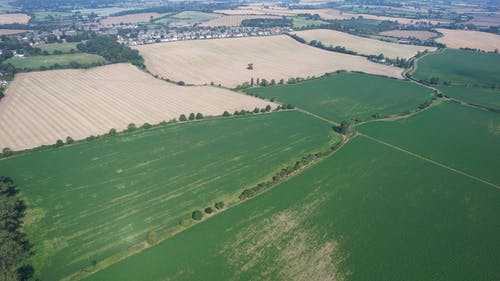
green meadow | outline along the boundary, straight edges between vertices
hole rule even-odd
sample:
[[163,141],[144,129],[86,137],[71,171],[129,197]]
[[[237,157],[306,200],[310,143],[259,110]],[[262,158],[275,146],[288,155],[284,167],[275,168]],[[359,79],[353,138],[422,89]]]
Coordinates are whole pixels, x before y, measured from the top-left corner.
[[499,248],[500,191],[495,188],[363,137],[359,135],[330,157],[269,191],[190,228],[158,245],[113,265],[85,279],[86,281],[141,280],[157,281],[164,280],[304,280],[415,280],[498,280]]
[[442,84],[449,81],[452,85],[467,85],[471,86],[476,85],[485,86],[489,86],[493,85],[500,86],[500,68],[497,66],[500,65],[500,55],[493,53],[486,53],[471,51],[448,49],[441,52],[433,53],[427,55],[418,61],[418,67],[412,74],[416,79],[429,82],[431,78],[439,78],[438,84]]
[[78,50],[76,46],[79,43],[51,43],[53,44],[48,44],[40,46],[38,46],[42,51],[46,51],[50,54],[53,54],[55,50],[56,51],[59,51],[63,53],[70,53],[72,50],[76,52]]
[[361,125],[355,129],[365,134],[423,156],[497,185],[500,185],[500,175],[499,171],[500,163],[500,114],[461,105],[450,102],[444,102],[425,111],[407,118],[392,122],[374,122]]
[[422,103],[431,99],[433,93],[428,89],[410,82],[364,74],[342,72],[295,84],[281,85],[247,89],[247,93],[261,96],[269,99],[274,98],[278,101],[296,106],[325,118],[339,122],[348,119],[370,119],[373,115],[384,116],[398,114],[415,110]]
[[230,206],[238,197],[242,190],[269,178],[285,166],[293,163],[306,154],[323,150],[340,141],[340,137],[332,131],[328,123],[296,111],[285,111],[276,113],[178,124],[81,143],[43,151],[35,151],[0,161],[0,171],[15,179],[29,208],[26,220],[25,230],[36,251],[33,261],[36,272],[42,280],[57,280],[82,270],[133,247],[143,248],[147,232],[154,230],[162,236],[178,231],[180,218],[189,218],[193,210],[208,207],[221,200]]
[[81,53],[77,53],[73,54],[50,55],[46,56],[35,56],[19,58],[12,58],[7,60],[2,64],[10,64],[16,68],[17,70],[24,71],[41,70],[45,68],[48,69],[54,67],[58,65],[63,68],[73,66],[71,65],[75,63],[83,67],[87,67],[95,65],[100,65],[106,62],[104,58],[98,55],[93,54]]
[[439,86],[438,88],[448,96],[471,104],[488,107],[493,109],[500,110],[500,89],[494,89],[474,87],[450,86]]

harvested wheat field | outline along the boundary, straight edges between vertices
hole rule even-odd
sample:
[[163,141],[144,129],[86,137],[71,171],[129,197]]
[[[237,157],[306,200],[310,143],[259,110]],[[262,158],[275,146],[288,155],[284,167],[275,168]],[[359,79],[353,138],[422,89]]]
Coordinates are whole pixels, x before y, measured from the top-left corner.
[[478,49],[486,51],[493,51],[500,48],[500,36],[494,34],[482,32],[474,31],[455,30],[445,29],[436,29],[445,36],[436,39],[437,42],[445,44],[448,48],[471,48]]
[[3,35],[10,35],[22,33],[27,31],[29,30],[25,30],[9,29],[0,29],[0,36]]
[[416,55],[418,51],[422,52],[425,50],[434,51],[436,48],[411,45],[386,42],[374,39],[357,36],[346,33],[333,30],[319,29],[313,29],[315,30],[300,31],[295,34],[309,42],[313,40],[321,41],[326,46],[339,46],[344,47],[348,50],[354,51],[360,54],[367,55],[375,55],[384,54],[385,57],[392,58],[410,58]]
[[[362,57],[342,54],[323,50],[300,43],[285,35],[266,37],[253,37],[207,40],[194,40],[136,46],[145,60],[146,65],[150,71],[163,77],[192,84],[204,84],[212,82],[230,87],[235,87],[254,78],[277,79],[286,79],[294,77],[320,76],[327,72],[333,72],[338,70],[357,71],[386,76],[401,78],[401,69],[380,64],[373,63]],[[253,64],[253,70],[247,69],[248,64]]]
[[27,149],[46,144],[54,144],[58,139],[65,140],[68,135],[77,140],[90,136],[107,133],[112,127],[118,130],[124,130],[130,122],[139,125],[147,122],[153,124],[179,117],[180,115],[199,112],[205,115],[220,115],[226,110],[231,112],[243,109],[252,110],[256,107],[261,108],[273,103],[227,90],[213,87],[182,87],[156,79],[129,64],[116,64],[85,70],[61,70],[25,73],[17,75],[0,103],[0,148],[9,147],[15,150]]
[[268,15],[227,15],[222,17],[213,19],[204,23],[201,24],[201,26],[215,27],[220,26],[240,26],[242,21],[247,19],[268,18],[280,18],[280,16]]
[[155,19],[160,17],[164,15],[163,14],[155,13],[140,13],[138,14],[132,14],[120,16],[114,16],[105,18],[100,21],[102,25],[110,25],[124,23],[131,23],[148,22],[151,18]]
[[27,14],[16,13],[14,14],[0,14],[0,24],[27,24],[30,19],[30,16],[26,15]]
[[424,41],[437,36],[438,34],[433,32],[422,30],[393,30],[389,31],[386,31],[379,33],[380,35],[399,38],[416,38],[419,40]]

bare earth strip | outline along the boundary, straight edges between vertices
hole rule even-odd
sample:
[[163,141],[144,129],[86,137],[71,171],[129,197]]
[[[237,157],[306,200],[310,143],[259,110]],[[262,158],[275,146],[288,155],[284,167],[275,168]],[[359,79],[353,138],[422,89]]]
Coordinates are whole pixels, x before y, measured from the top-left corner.
[[438,24],[440,21],[425,19],[418,19],[420,20],[406,18],[394,17],[379,16],[366,14],[361,14],[345,13],[338,10],[332,9],[288,9],[276,7],[272,8],[246,7],[246,8],[230,10],[219,10],[215,12],[231,15],[249,15],[256,14],[263,15],[265,14],[270,15],[291,16],[295,16],[299,14],[318,14],[321,18],[330,20],[341,19],[346,19],[357,18],[361,16],[366,19],[370,19],[384,21],[397,21],[403,24],[414,24],[418,22],[429,22],[433,24]]
[[493,51],[496,49],[500,50],[500,36],[494,34],[482,32],[474,31],[455,30],[445,29],[436,29],[445,36],[437,39],[436,41],[444,44],[450,48],[471,48],[478,49],[486,51]]
[[418,51],[422,52],[425,50],[433,51],[437,48],[402,44],[392,43],[353,35],[346,33],[333,30],[319,29],[313,29],[315,30],[300,31],[295,34],[309,42],[313,40],[321,41],[325,46],[340,46],[344,47],[348,50],[355,51],[360,54],[367,55],[375,55],[384,54],[384,56],[391,58],[410,58],[416,55]]
[[0,35],[9,35],[22,33],[27,31],[29,30],[25,30],[9,29],[0,29]]
[[[266,37],[252,37],[225,39],[184,41],[136,46],[145,60],[146,65],[150,71],[163,77],[192,84],[207,84],[211,82],[230,87],[234,87],[250,80],[260,78],[280,80],[296,77],[318,76],[339,70],[358,71],[392,77],[401,78],[402,69],[379,64],[373,63],[362,57],[342,54],[323,50],[300,43],[285,35]],[[253,62],[253,70],[248,70],[247,65]]]
[[148,22],[151,18],[155,19],[160,17],[164,15],[163,14],[155,13],[141,13],[139,14],[133,14],[120,16],[110,17],[100,20],[101,24],[106,25],[110,25],[124,23],[129,23]]
[[268,18],[280,18],[280,16],[272,15],[227,15],[222,17],[213,19],[204,23],[201,24],[201,26],[217,27],[218,26],[240,26],[242,21],[247,19]]
[[124,130],[130,122],[139,126],[146,122],[153,124],[179,117],[180,115],[199,112],[206,116],[220,115],[226,110],[231,112],[243,109],[252,110],[256,107],[261,108],[275,104],[227,90],[213,87],[182,87],[156,79],[128,64],[116,64],[85,70],[59,70],[18,74],[0,103],[0,148],[9,147],[15,150],[27,149],[46,144],[54,144],[57,139],[65,140],[68,135],[77,140],[90,136],[106,133],[112,128]]
[[23,24],[27,24],[31,17],[25,14],[17,13],[15,14],[1,14],[0,17],[0,24],[16,24],[14,23]]
[[427,40],[434,37],[438,35],[438,34],[433,32],[420,30],[392,30],[390,31],[386,31],[379,33],[380,35],[399,38],[416,38],[423,41]]

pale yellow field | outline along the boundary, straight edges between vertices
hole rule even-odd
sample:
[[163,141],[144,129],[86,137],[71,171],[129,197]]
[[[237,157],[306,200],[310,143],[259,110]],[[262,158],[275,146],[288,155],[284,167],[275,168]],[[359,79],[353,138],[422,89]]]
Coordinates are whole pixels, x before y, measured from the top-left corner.
[[0,102],[0,149],[7,147],[16,150],[26,149],[46,144],[54,144],[57,139],[65,140],[68,135],[77,140],[92,135],[107,133],[112,127],[120,131],[126,128],[129,123],[134,123],[140,126],[146,122],[153,124],[181,116],[179,115],[199,112],[206,116],[220,115],[226,110],[230,112],[243,109],[252,110],[256,107],[263,108],[269,104],[275,107],[276,105],[266,101],[223,89],[205,86],[191,87],[183,87],[159,80],[129,64],[116,64],[85,70],[61,70],[25,73],[17,75]]
[[[207,40],[194,40],[136,46],[145,60],[146,65],[150,71],[163,77],[192,84],[203,84],[212,82],[230,87],[234,87],[255,78],[276,79],[287,79],[291,77],[298,77],[317,76],[338,70],[359,71],[375,74],[401,78],[401,69],[373,63],[362,57],[330,52],[299,43],[285,35],[266,37],[253,37]],[[253,63],[253,70],[247,70],[248,63]]]
[[445,44],[448,48],[473,48],[482,50],[487,51],[493,51],[496,49],[500,50],[500,36],[494,34],[482,32],[474,31],[455,30],[445,29],[436,29],[440,32],[443,33],[443,37],[436,39],[437,42]]
[[247,19],[266,18],[280,18],[280,16],[266,15],[227,15],[222,17],[213,19],[209,21],[202,23],[201,26],[217,27],[218,26],[240,26],[242,21]]
[[27,24],[31,17],[25,14],[17,13],[15,14],[0,14],[0,24],[16,24],[14,23],[23,24]]
[[434,51],[436,48],[385,42],[379,40],[361,37],[333,30],[317,29],[312,30],[295,32],[300,37],[309,42],[313,40],[321,41],[326,46],[339,46],[344,47],[348,50],[354,51],[364,55],[377,55],[382,54],[389,58],[410,58],[417,54],[418,51],[422,52],[425,50]]
[[100,21],[102,25],[110,25],[124,23],[129,23],[148,22],[153,16],[153,20],[160,17],[164,15],[163,14],[155,13],[141,13],[139,14],[133,14],[120,16],[110,17],[105,18]]
[[9,35],[21,33],[25,32],[28,30],[23,30],[7,29],[0,29],[0,35]]
[[419,22],[429,22],[433,24],[438,24],[439,21],[425,19],[417,20],[405,18],[378,16],[366,14],[360,14],[346,13],[333,9],[288,9],[277,7],[264,8],[252,6],[244,7],[239,9],[229,10],[219,10],[215,12],[231,15],[270,15],[291,16],[295,16],[299,14],[318,14],[321,18],[330,20],[339,19],[346,19],[357,18],[361,16],[366,19],[371,19],[383,21],[387,20],[390,21],[397,21],[404,24],[413,24]]
[[433,37],[437,36],[438,34],[433,32],[420,30],[392,30],[390,31],[386,31],[379,33],[380,35],[393,37],[400,38],[416,38],[424,41]]

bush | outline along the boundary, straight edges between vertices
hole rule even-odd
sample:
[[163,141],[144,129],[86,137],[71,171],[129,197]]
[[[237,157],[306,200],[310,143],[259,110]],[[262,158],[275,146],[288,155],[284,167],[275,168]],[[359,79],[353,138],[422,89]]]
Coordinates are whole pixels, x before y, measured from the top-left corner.
[[69,135],[66,139],[66,143],[69,144],[73,143],[74,141]]
[[55,144],[56,147],[59,147],[64,145],[64,142],[62,140],[58,139]]
[[179,222],[179,226],[180,225],[184,227],[188,227],[191,223],[189,220],[185,218],[181,218]]
[[152,125],[148,123],[144,123],[142,126],[143,129],[148,129],[152,127]]
[[271,111],[272,107],[269,105],[268,104],[265,108],[266,113],[267,112]]
[[196,121],[197,120],[203,119],[203,115],[201,113],[197,113],[195,119],[196,117]]
[[229,117],[230,115],[231,114],[227,111],[224,111],[223,116],[224,117]]
[[190,120],[195,120],[195,114],[193,113],[191,113],[188,118]]
[[203,218],[203,214],[200,210],[196,210],[192,212],[192,219],[199,221]]
[[181,86],[184,86],[185,84],[185,82],[183,81],[179,81],[177,84]]
[[187,119],[185,115],[183,114],[179,116],[181,117],[178,119],[182,122],[187,121]]
[[117,132],[115,128],[113,128],[109,130],[108,134],[111,135],[116,135]]
[[209,207],[205,208],[204,212],[205,210],[205,213],[209,214],[213,213],[213,211],[212,207]]
[[215,208],[219,210],[224,208],[224,202],[222,201],[215,203]]
[[159,236],[157,232],[155,231],[149,231],[147,234],[147,240],[146,240],[149,245],[152,245],[158,242],[159,238]]
[[127,131],[131,132],[136,130],[137,129],[135,124],[134,123],[130,123],[127,127]]
[[256,107],[253,111],[253,113],[259,113],[260,112],[259,108]]
[[7,147],[6,147],[4,148],[3,148],[2,152],[3,156],[8,157],[12,155],[13,153],[11,149]]

